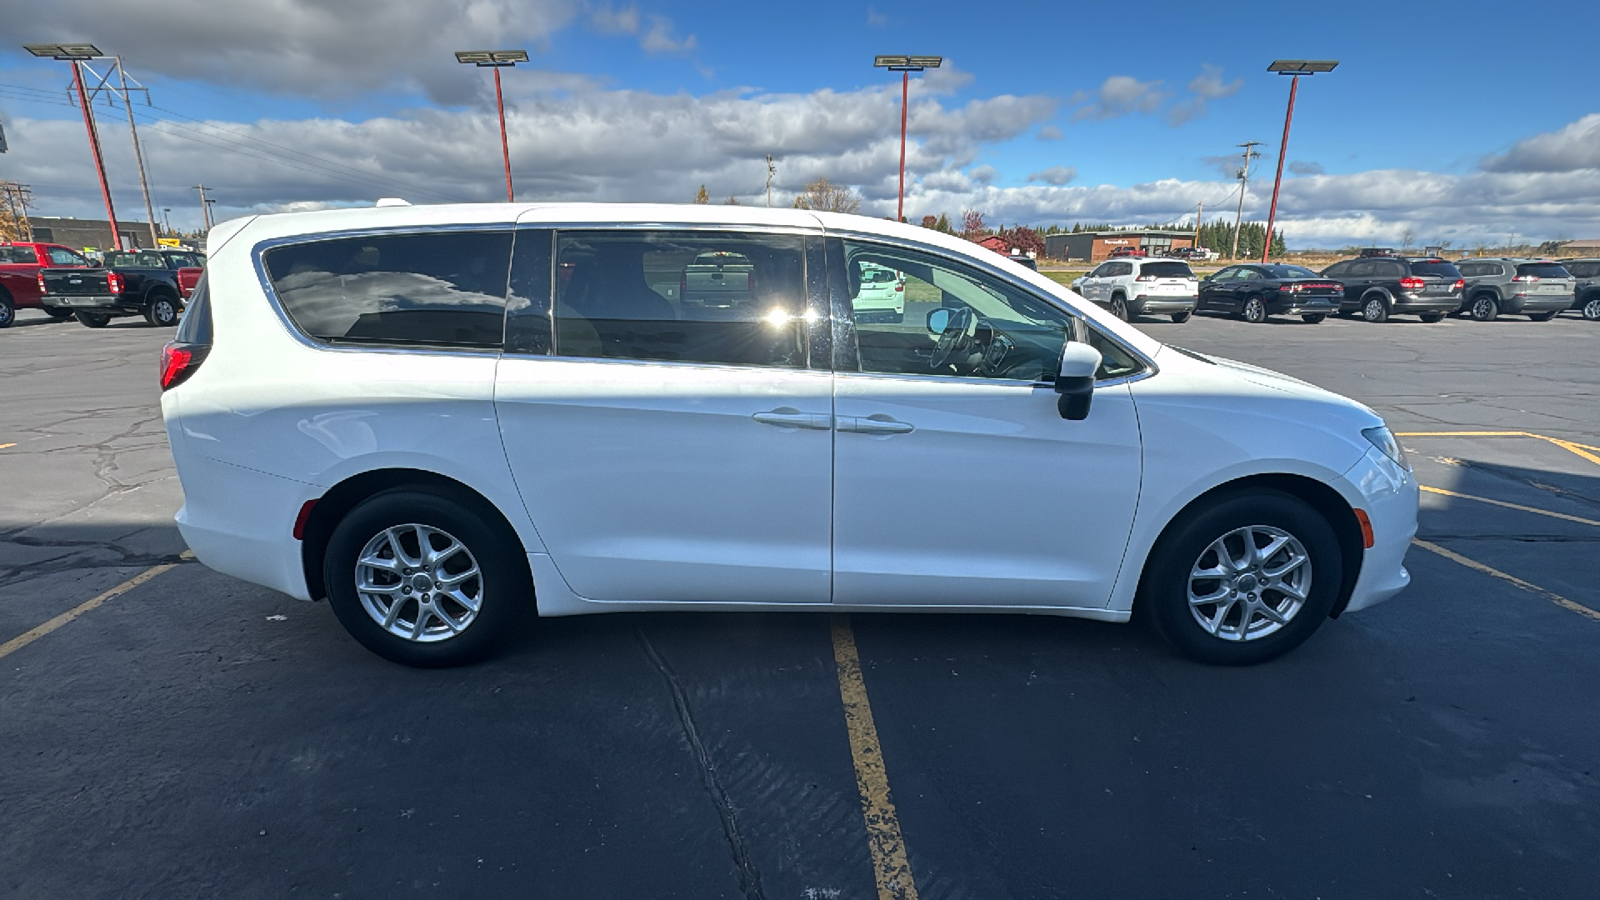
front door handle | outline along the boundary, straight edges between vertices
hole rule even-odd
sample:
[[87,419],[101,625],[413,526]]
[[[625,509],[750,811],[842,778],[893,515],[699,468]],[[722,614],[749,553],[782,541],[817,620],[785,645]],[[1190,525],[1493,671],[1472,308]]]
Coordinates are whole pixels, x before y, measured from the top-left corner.
[[883,414],[876,414],[869,417],[839,417],[837,431],[881,435],[901,434],[914,432],[914,426],[909,423],[901,422]]
[[751,417],[758,423],[782,427],[815,430],[830,430],[833,426],[832,416],[827,414],[805,413],[790,407],[781,407],[774,410],[756,413]]

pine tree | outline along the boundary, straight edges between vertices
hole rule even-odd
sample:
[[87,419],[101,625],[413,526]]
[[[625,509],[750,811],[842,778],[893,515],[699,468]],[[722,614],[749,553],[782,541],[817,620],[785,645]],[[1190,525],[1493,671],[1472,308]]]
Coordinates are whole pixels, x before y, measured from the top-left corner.
[[696,204],[709,204],[709,196],[706,185],[702,184],[699,189],[693,201]]

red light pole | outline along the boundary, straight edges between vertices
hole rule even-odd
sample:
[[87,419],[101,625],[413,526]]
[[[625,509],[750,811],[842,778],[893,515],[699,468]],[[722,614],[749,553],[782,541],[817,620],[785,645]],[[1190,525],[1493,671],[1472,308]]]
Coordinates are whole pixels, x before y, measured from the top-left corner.
[[1280,145],[1279,156],[1261,262],[1266,264],[1272,247],[1276,212],[1299,77],[1332,71],[1339,63],[1335,60],[1277,60],[1270,65],[1268,71],[1293,76],[1286,114],[1283,136]]
[[494,80],[501,137],[508,202],[514,202],[514,194],[510,164],[508,142],[502,93],[500,68],[513,66],[519,62],[526,62],[529,58],[525,50],[501,50],[499,51],[457,51],[455,55],[459,63],[492,68],[494,72]]
[[923,71],[927,68],[938,68],[942,63],[942,56],[890,56],[880,55],[875,57],[874,66],[902,72],[903,77],[902,92],[902,110],[898,200],[896,221],[904,222],[903,204],[904,200],[905,160],[906,147],[909,80],[909,73],[913,71]]
[[92,44],[26,44],[23,48],[36,57],[49,58],[69,62],[73,69],[75,89],[77,93],[94,159],[111,230],[111,249],[121,250],[120,235],[105,171],[102,153],[91,109],[83,83],[80,65],[83,61],[98,58],[104,54]]

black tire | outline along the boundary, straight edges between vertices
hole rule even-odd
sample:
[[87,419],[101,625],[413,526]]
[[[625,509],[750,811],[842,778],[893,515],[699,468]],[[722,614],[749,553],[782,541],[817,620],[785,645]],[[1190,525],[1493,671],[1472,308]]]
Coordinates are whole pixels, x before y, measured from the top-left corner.
[[74,314],[78,321],[85,326],[91,328],[104,328],[109,322],[111,317],[107,314],[79,311]]
[[13,301],[7,294],[0,292],[0,329],[11,327],[15,320],[15,307]]
[[1268,317],[1264,302],[1259,296],[1253,296],[1246,299],[1241,310],[1241,314],[1245,321],[1255,324],[1264,323]]
[[66,321],[73,318],[74,312],[70,308],[54,307],[47,306],[42,309],[53,321]]
[[[1320,513],[1298,498],[1273,490],[1244,491],[1184,513],[1167,528],[1146,566],[1137,601],[1159,632],[1185,656],[1200,662],[1218,665],[1251,665],[1271,660],[1305,642],[1328,616],[1341,590],[1342,568],[1340,545],[1333,529]],[[1251,526],[1275,529],[1292,536],[1306,553],[1309,584],[1305,600],[1272,632],[1244,640],[1219,637],[1207,631],[1196,616],[1214,618],[1220,612],[1223,631],[1239,609],[1237,599],[1211,605],[1190,603],[1191,572],[1213,554],[1212,544],[1231,535],[1230,552],[1244,552],[1235,531]],[[1285,604],[1293,604],[1288,594],[1269,588],[1248,588],[1283,612]],[[1258,576],[1243,571],[1232,587],[1242,592]],[[1218,590],[1226,590],[1229,582],[1221,579],[1194,579],[1209,592],[1213,580]],[[1246,607],[1252,624],[1265,628],[1270,624]],[[1262,532],[1259,539],[1272,539]]]
[[[404,665],[428,668],[462,665],[485,659],[515,632],[533,606],[531,583],[519,542],[510,534],[504,534],[487,511],[469,508],[443,492],[417,487],[391,489],[365,500],[344,516],[329,537],[324,564],[324,583],[335,615],[353,638],[377,655]],[[382,541],[386,528],[399,534],[408,554],[416,552],[417,531],[403,531],[409,523],[437,529],[461,544],[469,556],[458,553],[442,558],[433,571],[391,576],[397,589],[403,578],[438,577],[439,573],[458,574],[468,560],[475,560],[480,575],[463,583],[460,590],[475,597],[480,607],[469,617],[470,608],[451,599],[440,609],[464,623],[458,632],[427,643],[389,632],[368,610],[357,588],[358,560],[371,541]],[[395,602],[401,607],[394,626],[420,623],[425,634],[429,625],[449,628],[436,613],[423,614],[420,598],[429,583],[424,579]]]
[[146,320],[150,325],[158,327],[172,327],[176,325],[179,317],[178,308],[178,302],[176,298],[165,292],[159,291],[150,296],[145,313]]
[[1184,312],[1171,314],[1170,317],[1172,322],[1179,324],[1187,323],[1192,317],[1193,313],[1192,311],[1188,311]]
[[1132,320],[1125,299],[1121,294],[1113,296],[1110,302],[1110,312],[1117,318],[1126,322]]
[[1490,322],[1495,320],[1499,313],[1499,304],[1493,296],[1488,294],[1480,294],[1473,299],[1470,309],[1471,318],[1476,321],[1483,322]]
[[1582,308],[1581,313],[1584,319],[1592,321],[1600,320],[1600,293],[1595,293],[1588,296]]
[[1389,314],[1389,306],[1382,294],[1373,293],[1363,297],[1361,312],[1362,318],[1369,323],[1381,323],[1387,321]]
[[1433,313],[1422,313],[1418,315],[1422,322],[1431,324],[1440,322],[1444,319],[1445,314],[1441,312]]
[[1320,324],[1327,318],[1326,314],[1304,314],[1301,318],[1306,324]]
[[1537,322],[1544,322],[1549,321],[1555,317],[1559,311],[1552,311],[1533,314],[1528,314],[1528,318],[1532,321]]

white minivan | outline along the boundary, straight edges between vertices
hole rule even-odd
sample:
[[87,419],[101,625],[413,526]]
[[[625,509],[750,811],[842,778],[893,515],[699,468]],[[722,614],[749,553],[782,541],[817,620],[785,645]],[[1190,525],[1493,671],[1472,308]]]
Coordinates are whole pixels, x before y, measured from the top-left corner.
[[[185,499],[176,521],[197,558],[214,569],[304,599],[326,599],[351,635],[379,655],[414,666],[454,665],[486,656],[529,612],[544,616],[655,609],[1026,612],[1126,621],[1139,609],[1179,650],[1198,660],[1236,665],[1267,660],[1303,642],[1324,620],[1386,600],[1409,582],[1402,560],[1416,528],[1418,489],[1396,440],[1371,409],[1287,376],[1157,343],[1049,280],[962,239],[868,217],[746,207],[572,204],[485,204],[336,210],[239,218],[211,230],[207,273],[162,361],[163,412]],[[725,305],[685,302],[684,269],[710,253],[748,259],[747,294]],[[907,285],[903,322],[856,314],[862,271],[896,271]]]

